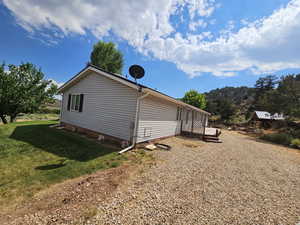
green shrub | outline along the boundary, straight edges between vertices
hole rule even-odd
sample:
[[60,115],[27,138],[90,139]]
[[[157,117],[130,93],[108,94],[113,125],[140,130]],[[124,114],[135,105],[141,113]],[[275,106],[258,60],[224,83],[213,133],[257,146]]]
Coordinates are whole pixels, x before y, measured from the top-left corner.
[[110,166],[113,168],[117,167],[121,164],[119,162],[115,161],[114,161],[110,163]]
[[293,147],[300,148],[300,139],[298,138],[294,139],[291,141],[291,144]]
[[275,133],[273,134],[267,134],[262,136],[261,139],[269,141],[275,143],[285,145],[290,145],[290,144],[292,140],[292,136],[288,134],[284,133]]
[[294,129],[290,132],[293,137],[299,139],[300,137],[300,129]]

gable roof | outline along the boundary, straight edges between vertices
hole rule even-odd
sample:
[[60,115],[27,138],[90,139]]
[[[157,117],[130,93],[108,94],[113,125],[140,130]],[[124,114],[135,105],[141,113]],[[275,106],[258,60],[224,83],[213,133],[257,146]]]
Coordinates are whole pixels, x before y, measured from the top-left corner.
[[284,118],[283,114],[280,114],[276,113],[272,115],[269,112],[265,111],[255,111],[255,113],[257,117],[257,118],[261,119],[274,120],[284,120]]
[[58,93],[62,93],[69,88],[80,81],[82,79],[90,73],[88,72],[94,72],[98,74],[102,75],[110,79],[114,80],[127,86],[134,89],[139,90],[141,89],[143,93],[148,93],[159,98],[161,98],[174,103],[191,109],[200,112],[210,115],[210,113],[198,108],[183,102],[165,94],[144,85],[138,84],[118,74],[112,73],[104,70],[96,66],[89,64],[73,77],[65,83],[58,89]]

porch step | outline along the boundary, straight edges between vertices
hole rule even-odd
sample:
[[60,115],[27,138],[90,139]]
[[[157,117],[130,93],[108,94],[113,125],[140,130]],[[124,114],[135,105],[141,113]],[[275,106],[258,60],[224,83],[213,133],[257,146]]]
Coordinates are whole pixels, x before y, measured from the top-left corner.
[[215,136],[204,136],[203,140],[204,138],[204,141],[208,142],[221,143],[223,142],[217,137]]
[[213,139],[218,140],[219,138],[215,136],[212,136],[204,135],[204,139]]
[[222,141],[218,139],[219,140],[211,139],[204,139],[205,142],[209,142],[218,143],[222,143]]

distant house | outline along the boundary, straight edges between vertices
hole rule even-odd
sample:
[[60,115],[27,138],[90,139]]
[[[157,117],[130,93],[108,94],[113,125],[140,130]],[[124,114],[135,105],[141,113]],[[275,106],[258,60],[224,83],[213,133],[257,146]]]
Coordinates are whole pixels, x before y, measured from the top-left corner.
[[264,111],[255,111],[253,116],[252,119],[257,120],[284,120],[284,118],[283,114],[280,114],[276,113],[272,115],[271,113]]
[[264,111],[254,111],[254,113],[250,121],[252,122],[250,123],[257,125],[257,126],[270,127],[273,125],[271,124],[277,121],[281,121],[285,119],[283,115],[284,114],[280,114],[276,113],[272,115],[271,113]]
[[150,140],[177,135],[183,132],[197,133],[202,134],[207,125],[209,113],[200,109],[145,86],[138,84],[119,75],[105,71],[92,65],[89,65],[58,89],[62,95],[61,116],[61,124],[71,127],[75,130],[82,132],[92,133],[100,138],[106,138],[116,140],[125,143],[132,144],[144,142]]

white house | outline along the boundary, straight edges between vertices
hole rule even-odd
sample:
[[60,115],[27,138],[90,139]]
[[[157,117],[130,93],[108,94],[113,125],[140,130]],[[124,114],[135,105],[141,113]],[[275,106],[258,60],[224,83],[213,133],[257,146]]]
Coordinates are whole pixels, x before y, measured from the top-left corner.
[[280,114],[276,113],[272,115],[271,113],[264,111],[254,111],[253,118],[253,119],[262,120],[282,120],[286,119],[284,118],[283,114]]
[[95,66],[89,65],[58,89],[62,95],[61,118],[61,124],[68,126],[72,126],[76,129],[84,130],[94,132],[102,137],[123,141],[133,144],[147,141],[181,134],[183,132],[189,132],[203,134],[204,128],[207,124],[209,113],[159,92],[143,85],[138,84],[119,75],[107,72]]

